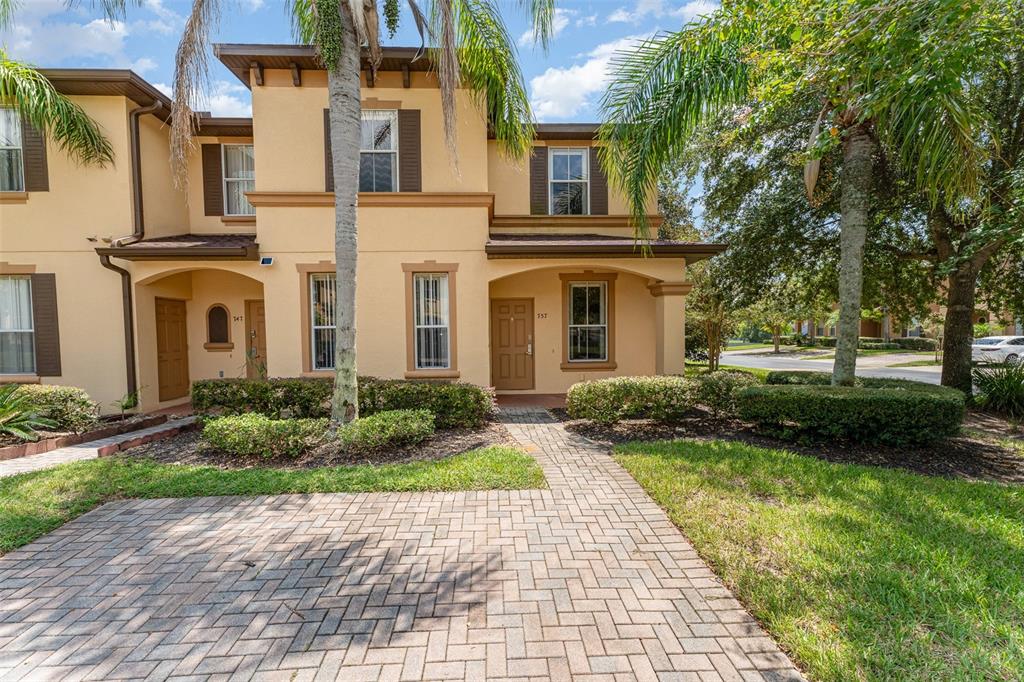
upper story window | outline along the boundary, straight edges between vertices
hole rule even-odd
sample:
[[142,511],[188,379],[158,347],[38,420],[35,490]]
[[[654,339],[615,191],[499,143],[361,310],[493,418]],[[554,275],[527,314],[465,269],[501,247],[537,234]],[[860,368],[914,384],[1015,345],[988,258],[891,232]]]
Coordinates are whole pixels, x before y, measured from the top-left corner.
[[391,110],[364,110],[362,114],[360,154],[359,192],[391,192],[398,191],[398,150],[397,127],[398,112]]
[[223,144],[224,208],[224,214],[229,216],[234,215],[255,215],[255,210],[246,197],[245,192],[253,191],[255,174],[254,163],[254,149],[252,144]]
[[32,302],[31,278],[27,276],[0,276],[0,374],[31,374],[35,372],[34,328]]
[[18,112],[12,108],[0,108],[0,191],[17,192],[25,191],[23,157],[21,121]]
[[551,148],[549,152],[549,198],[551,215],[585,215],[590,213],[589,200],[589,171],[588,164],[589,150],[585,148]]

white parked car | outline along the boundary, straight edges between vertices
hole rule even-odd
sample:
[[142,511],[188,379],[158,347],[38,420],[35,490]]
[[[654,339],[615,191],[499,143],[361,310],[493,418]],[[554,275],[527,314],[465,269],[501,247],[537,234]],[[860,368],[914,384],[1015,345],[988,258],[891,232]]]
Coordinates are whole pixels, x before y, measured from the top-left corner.
[[975,339],[972,345],[972,361],[980,363],[1004,363],[1013,364],[1021,361],[1024,356],[1024,337],[1014,336],[993,336]]

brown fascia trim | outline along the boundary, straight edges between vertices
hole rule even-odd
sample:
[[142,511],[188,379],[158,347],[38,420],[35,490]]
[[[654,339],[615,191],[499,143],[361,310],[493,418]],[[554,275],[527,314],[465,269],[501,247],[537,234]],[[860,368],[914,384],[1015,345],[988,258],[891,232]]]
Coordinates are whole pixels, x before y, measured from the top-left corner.
[[[535,124],[534,128],[535,132],[534,139],[541,140],[595,140],[600,124],[594,123],[555,123],[553,124]],[[488,139],[495,139],[493,131],[488,130]]]
[[249,117],[221,117],[201,116],[198,120],[197,136],[220,137],[253,137],[253,119]]
[[171,112],[171,99],[133,71],[125,69],[93,69],[87,68],[73,69],[39,69],[40,73],[45,76],[60,93],[72,95],[106,95],[117,94],[127,97],[142,106],[150,106],[157,102],[162,103],[162,109],[155,114],[163,121],[169,120]]
[[485,251],[489,259],[512,258],[563,258],[570,257],[615,258],[627,257],[644,258],[650,257],[659,258],[677,258],[684,257],[688,263],[706,259],[724,251],[728,247],[719,244],[693,245],[665,245],[653,246],[646,255],[640,247],[616,245],[543,245],[519,244],[485,245]]
[[95,250],[102,257],[114,257],[134,261],[158,261],[181,260],[206,261],[252,261],[259,260],[258,244],[245,247],[100,247]]
[[[248,88],[250,84],[249,80],[250,70],[254,64],[263,68],[274,68],[306,70],[324,70],[325,68],[312,45],[290,44],[214,43],[213,48],[214,55]],[[402,71],[406,68],[418,71],[428,71],[430,67],[429,57],[425,55],[419,60],[412,62],[420,49],[411,47],[384,47],[382,51],[382,64],[377,70],[389,70]],[[367,68],[368,64],[364,50],[363,68]]]

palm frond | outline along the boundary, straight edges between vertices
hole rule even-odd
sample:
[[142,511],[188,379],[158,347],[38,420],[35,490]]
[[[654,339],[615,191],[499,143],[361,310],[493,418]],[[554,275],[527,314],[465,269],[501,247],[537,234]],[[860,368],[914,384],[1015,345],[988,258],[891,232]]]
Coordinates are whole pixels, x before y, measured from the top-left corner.
[[555,5],[554,0],[520,0],[520,5],[528,8],[530,15],[534,42],[539,44],[546,50],[552,36],[555,13]]
[[453,161],[457,164],[456,134],[456,92],[460,82],[460,67],[457,32],[458,11],[462,4],[461,0],[433,0],[431,18],[432,34],[437,44],[431,51],[438,80],[441,97],[443,125],[446,143]]
[[529,151],[533,138],[532,116],[526,87],[517,59],[517,52],[497,7],[489,0],[459,0],[457,34],[463,86],[468,88],[481,99],[486,121],[502,152],[510,157],[521,158]]
[[0,102],[10,103],[30,125],[47,134],[61,149],[82,163],[104,165],[113,161],[113,150],[99,125],[78,105],[57,90],[43,74],[27,64],[9,58],[4,50],[0,49]]
[[743,28],[713,18],[700,25],[690,25],[678,32],[654,37],[616,55],[611,64],[614,77],[602,101],[604,123],[598,132],[603,144],[600,153],[610,181],[626,195],[634,221],[636,236],[643,241],[651,237],[645,204],[656,190],[658,178],[663,168],[681,153],[687,140],[701,126],[729,107],[742,103],[750,94],[751,70],[743,55],[745,34]]
[[0,0],[0,29],[4,29],[12,25],[13,25],[14,16],[16,11],[20,6],[21,2],[20,0]]

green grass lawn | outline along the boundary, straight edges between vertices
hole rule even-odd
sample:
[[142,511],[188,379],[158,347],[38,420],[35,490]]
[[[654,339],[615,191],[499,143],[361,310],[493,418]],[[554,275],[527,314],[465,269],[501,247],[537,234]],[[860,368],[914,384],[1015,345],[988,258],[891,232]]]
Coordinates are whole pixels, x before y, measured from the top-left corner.
[[616,458],[667,511],[708,563],[814,680],[1024,680],[1024,488],[933,478],[895,470],[829,463],[813,458],[736,443],[681,441],[620,446]]
[[163,464],[146,459],[114,457],[65,464],[49,469],[0,479],[0,554],[24,545],[103,503],[116,499],[343,492],[436,491],[539,488],[547,486],[542,471],[532,457],[516,449],[494,446],[435,461],[375,466],[361,465],[298,470],[263,468],[224,470],[212,467]]
[[728,345],[725,350],[729,351],[746,350],[760,349],[773,348],[773,344],[769,343],[742,343],[732,344]]
[[[903,349],[880,350],[874,349],[858,349],[857,353],[858,357],[885,355],[914,354],[923,354],[922,351]],[[834,351],[826,355],[821,355],[810,357],[806,357],[803,359],[826,360],[834,360],[835,355]]]
[[917,360],[892,364],[887,366],[896,368],[903,367],[934,366],[940,366],[942,362],[931,359],[927,360]]

